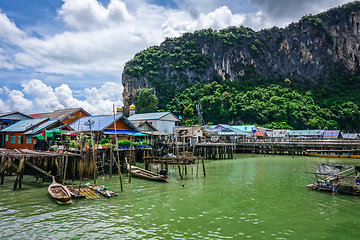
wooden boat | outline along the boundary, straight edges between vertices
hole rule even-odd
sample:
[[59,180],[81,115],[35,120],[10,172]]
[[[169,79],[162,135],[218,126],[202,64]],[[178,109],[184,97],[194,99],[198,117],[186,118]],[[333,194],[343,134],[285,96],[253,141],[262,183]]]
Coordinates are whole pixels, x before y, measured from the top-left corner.
[[51,197],[53,197],[59,204],[63,204],[72,203],[71,196],[72,198],[72,196],[69,190],[63,185],[55,181],[55,177],[53,175],[53,183],[48,187],[48,191]]
[[358,184],[360,183],[360,179],[357,178],[360,176],[360,166],[349,166],[338,164],[318,164],[315,172],[306,172],[309,173],[314,174],[315,178],[316,178],[316,182],[312,184],[308,184],[307,187],[315,190],[324,191],[329,191],[334,194],[339,193],[343,193],[356,195],[360,195],[360,187]]
[[[164,182],[168,182],[168,176],[166,175],[162,175],[151,172],[147,170],[145,170],[135,166],[131,166],[131,172],[132,176],[141,178],[154,181]],[[128,169],[130,168],[129,164],[127,164]]]
[[303,152],[309,156],[319,157],[323,157],[340,158],[360,158],[360,155],[356,155],[352,154],[356,151],[357,152],[359,152],[359,150],[307,150]]

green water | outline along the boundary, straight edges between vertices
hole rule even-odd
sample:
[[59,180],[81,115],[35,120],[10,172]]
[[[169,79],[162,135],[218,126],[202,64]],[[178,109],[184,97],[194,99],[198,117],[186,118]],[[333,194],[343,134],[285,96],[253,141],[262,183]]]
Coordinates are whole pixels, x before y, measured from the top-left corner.
[[[314,182],[314,177],[305,171],[315,171],[317,163],[339,163],[357,166],[359,160],[349,160],[320,158],[258,155],[253,158],[249,155],[238,155],[235,160],[206,161],[206,177],[204,177],[200,167],[198,179],[196,176],[196,166],[188,166],[188,174],[183,182],[185,189],[173,182],[159,183],[133,178],[129,185],[124,174],[124,190],[117,198],[90,200],[80,200],[68,205],[59,205],[47,195],[47,185],[24,184],[22,190],[12,191],[13,178],[5,178],[7,184],[0,186],[0,239],[229,239],[359,239],[359,228],[360,197],[348,195],[333,195],[327,192],[319,192],[306,188],[306,184]],[[98,184],[105,185],[114,191],[119,192],[119,179],[115,176],[111,179],[99,179]],[[176,171],[170,168],[170,173],[176,180],[180,179]],[[25,181],[33,181],[34,177],[27,177]]]

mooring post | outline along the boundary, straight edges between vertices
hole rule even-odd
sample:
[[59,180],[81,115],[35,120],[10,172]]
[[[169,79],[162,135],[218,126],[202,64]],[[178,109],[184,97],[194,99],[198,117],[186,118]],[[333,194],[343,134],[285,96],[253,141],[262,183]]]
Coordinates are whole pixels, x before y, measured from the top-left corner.
[[182,180],[183,178],[181,172],[181,166],[179,162],[179,160],[176,161],[178,166],[179,174],[181,178]]
[[186,163],[187,159],[184,160],[185,176],[186,174],[187,176],[187,168]]
[[75,180],[76,168],[76,158],[73,158],[73,164],[72,162],[73,166],[72,177],[72,182],[76,181]]
[[113,160],[112,147],[110,149],[110,165],[109,174],[109,178],[113,177],[112,176],[112,166]]
[[19,176],[19,173],[17,173],[17,174],[14,185],[13,190],[16,190],[17,188],[17,184]]
[[65,183],[66,173],[68,161],[68,155],[66,155],[65,160],[66,158],[65,162],[64,171],[62,184],[64,184]]
[[203,167],[204,177],[206,177],[205,167],[204,160],[203,158],[202,161]]
[[1,185],[5,184],[4,183],[5,171],[6,170],[3,170],[1,174]]
[[198,178],[199,162],[199,159],[197,159],[198,161],[197,160],[197,165],[196,178]]

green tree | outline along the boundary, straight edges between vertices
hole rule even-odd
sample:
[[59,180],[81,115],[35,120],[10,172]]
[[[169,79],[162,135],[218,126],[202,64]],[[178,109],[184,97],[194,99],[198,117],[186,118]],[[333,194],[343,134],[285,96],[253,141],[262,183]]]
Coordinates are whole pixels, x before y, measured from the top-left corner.
[[137,97],[136,107],[137,109],[137,113],[155,112],[158,108],[158,100],[155,94],[153,94],[153,89],[151,88],[141,88]]

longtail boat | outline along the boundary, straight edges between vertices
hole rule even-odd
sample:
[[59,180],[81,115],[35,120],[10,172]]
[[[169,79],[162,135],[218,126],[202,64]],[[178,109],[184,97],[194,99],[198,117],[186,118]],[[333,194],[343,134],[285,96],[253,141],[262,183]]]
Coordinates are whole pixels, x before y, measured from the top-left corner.
[[308,156],[321,157],[340,158],[360,158],[360,155],[356,155],[355,153],[359,154],[359,149],[351,150],[309,150],[309,149],[303,152]]
[[[166,175],[162,175],[151,172],[135,166],[131,166],[131,173],[133,176],[149,180],[163,182],[168,182],[168,176]],[[128,169],[130,169],[130,165],[128,163],[127,165]]]
[[48,191],[51,197],[53,197],[59,204],[63,204],[72,203],[71,196],[72,198],[72,196],[69,190],[63,185],[55,181],[55,177],[53,175],[53,181],[48,188]]

